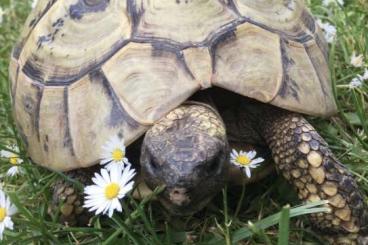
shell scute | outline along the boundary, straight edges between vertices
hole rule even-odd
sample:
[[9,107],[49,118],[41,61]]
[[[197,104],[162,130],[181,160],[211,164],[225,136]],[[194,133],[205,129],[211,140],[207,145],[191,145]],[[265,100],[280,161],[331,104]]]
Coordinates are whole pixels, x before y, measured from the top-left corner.
[[150,44],[142,43],[130,43],[115,54],[111,59],[101,67],[114,90],[119,98],[121,103],[131,116],[137,121],[143,124],[151,124],[160,118],[172,109],[178,106],[196,91],[199,89],[199,85],[188,71],[184,61],[177,53],[167,50],[158,49]]
[[82,0],[67,0],[63,1],[56,1],[41,18],[28,36],[27,41],[19,55],[19,62],[27,76],[41,83],[47,83],[53,85],[66,85],[77,80],[84,74],[86,74],[100,63],[107,59],[126,43],[126,40],[130,38],[132,28],[129,16],[126,7],[126,1],[115,0],[109,1],[99,1],[97,5],[89,6]]
[[212,33],[217,31],[220,27],[238,19],[237,15],[221,1],[207,0],[188,1],[180,0],[136,0],[134,5],[133,14],[138,21],[136,28],[136,36],[146,38],[157,38],[171,40],[181,43],[198,43],[202,42]]
[[212,83],[217,86],[228,89],[235,92],[248,97],[257,99],[263,102],[268,102],[273,99],[281,84],[282,74],[282,62],[280,50],[280,36],[249,23],[244,23],[237,27],[235,32],[235,36],[218,44],[215,51],[214,74]]

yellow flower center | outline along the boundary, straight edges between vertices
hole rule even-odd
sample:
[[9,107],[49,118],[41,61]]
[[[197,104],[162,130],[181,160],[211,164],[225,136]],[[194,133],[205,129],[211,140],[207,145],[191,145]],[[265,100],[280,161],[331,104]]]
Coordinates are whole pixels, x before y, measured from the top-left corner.
[[115,149],[112,153],[112,157],[114,161],[119,161],[123,160],[123,159],[125,156],[125,154],[123,150],[116,148],[118,149]]
[[19,157],[14,156],[9,158],[9,162],[13,165],[16,165],[18,161],[17,162],[18,158]]
[[6,210],[5,208],[1,207],[0,210],[0,222],[3,222],[6,216],[7,215]]
[[118,184],[114,183],[111,183],[105,187],[105,197],[110,200],[111,200],[117,197],[119,193],[120,189],[120,186]]
[[252,161],[246,156],[244,155],[239,155],[236,159],[235,161],[239,164],[245,166],[250,165],[248,164]]

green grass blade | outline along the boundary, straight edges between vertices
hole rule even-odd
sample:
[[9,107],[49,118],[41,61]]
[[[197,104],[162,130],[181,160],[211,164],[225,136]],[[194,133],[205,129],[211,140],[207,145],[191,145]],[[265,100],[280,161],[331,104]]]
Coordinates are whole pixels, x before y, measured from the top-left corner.
[[250,222],[248,222],[248,227],[253,234],[257,236],[262,240],[264,244],[268,245],[272,245],[272,243],[270,239],[264,231],[265,230],[261,229],[252,223]]
[[289,236],[289,232],[290,214],[290,206],[288,205],[286,205],[282,210],[281,212],[279,224],[278,243],[278,245],[286,245],[288,244]]
[[[305,205],[295,207],[291,209],[290,210],[290,218],[308,214],[323,212],[328,212],[329,210],[328,208],[324,207],[320,207],[320,206],[325,204],[325,201],[318,201],[320,202],[309,203]],[[266,229],[277,224],[280,221],[281,217],[281,212],[274,214],[263,219],[255,223],[256,226],[261,229]],[[232,242],[235,243],[239,242],[244,239],[252,236],[252,231],[248,228],[244,227],[234,232],[233,231]]]

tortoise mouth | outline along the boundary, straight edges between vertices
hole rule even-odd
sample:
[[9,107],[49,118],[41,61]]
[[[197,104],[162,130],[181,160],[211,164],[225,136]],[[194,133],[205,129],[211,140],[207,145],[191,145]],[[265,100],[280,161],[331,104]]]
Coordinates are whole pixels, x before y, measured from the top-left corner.
[[[158,199],[163,206],[171,215],[178,216],[185,216],[194,214],[204,208],[211,200],[224,186],[228,179],[228,172],[229,170],[228,165],[224,164],[220,171],[216,174],[197,179],[197,181],[186,183],[185,185],[181,184],[168,185],[162,193],[158,197]],[[166,182],[161,179],[158,179],[157,176],[148,175],[144,171],[143,174],[146,184],[152,189]]]
[[185,205],[179,205],[174,203],[170,200],[161,196],[159,199],[160,202],[169,213],[174,216],[187,216],[192,215],[205,207],[217,193],[215,193],[210,196],[201,199],[196,202],[190,202]]

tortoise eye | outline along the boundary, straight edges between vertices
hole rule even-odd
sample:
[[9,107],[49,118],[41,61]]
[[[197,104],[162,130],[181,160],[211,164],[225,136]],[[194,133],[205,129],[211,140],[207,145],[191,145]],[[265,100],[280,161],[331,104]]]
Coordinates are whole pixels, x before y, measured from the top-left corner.
[[150,164],[152,168],[156,170],[157,168],[158,170],[158,165],[152,158],[150,159],[149,160],[148,164]]
[[147,156],[147,159],[145,161],[146,168],[151,169],[151,171],[155,171],[159,169],[159,165],[155,162],[152,156]]
[[218,173],[221,168],[221,162],[219,158],[217,157],[215,158],[211,161],[209,162],[208,169],[208,173],[212,173],[210,174],[216,173],[214,174]]

